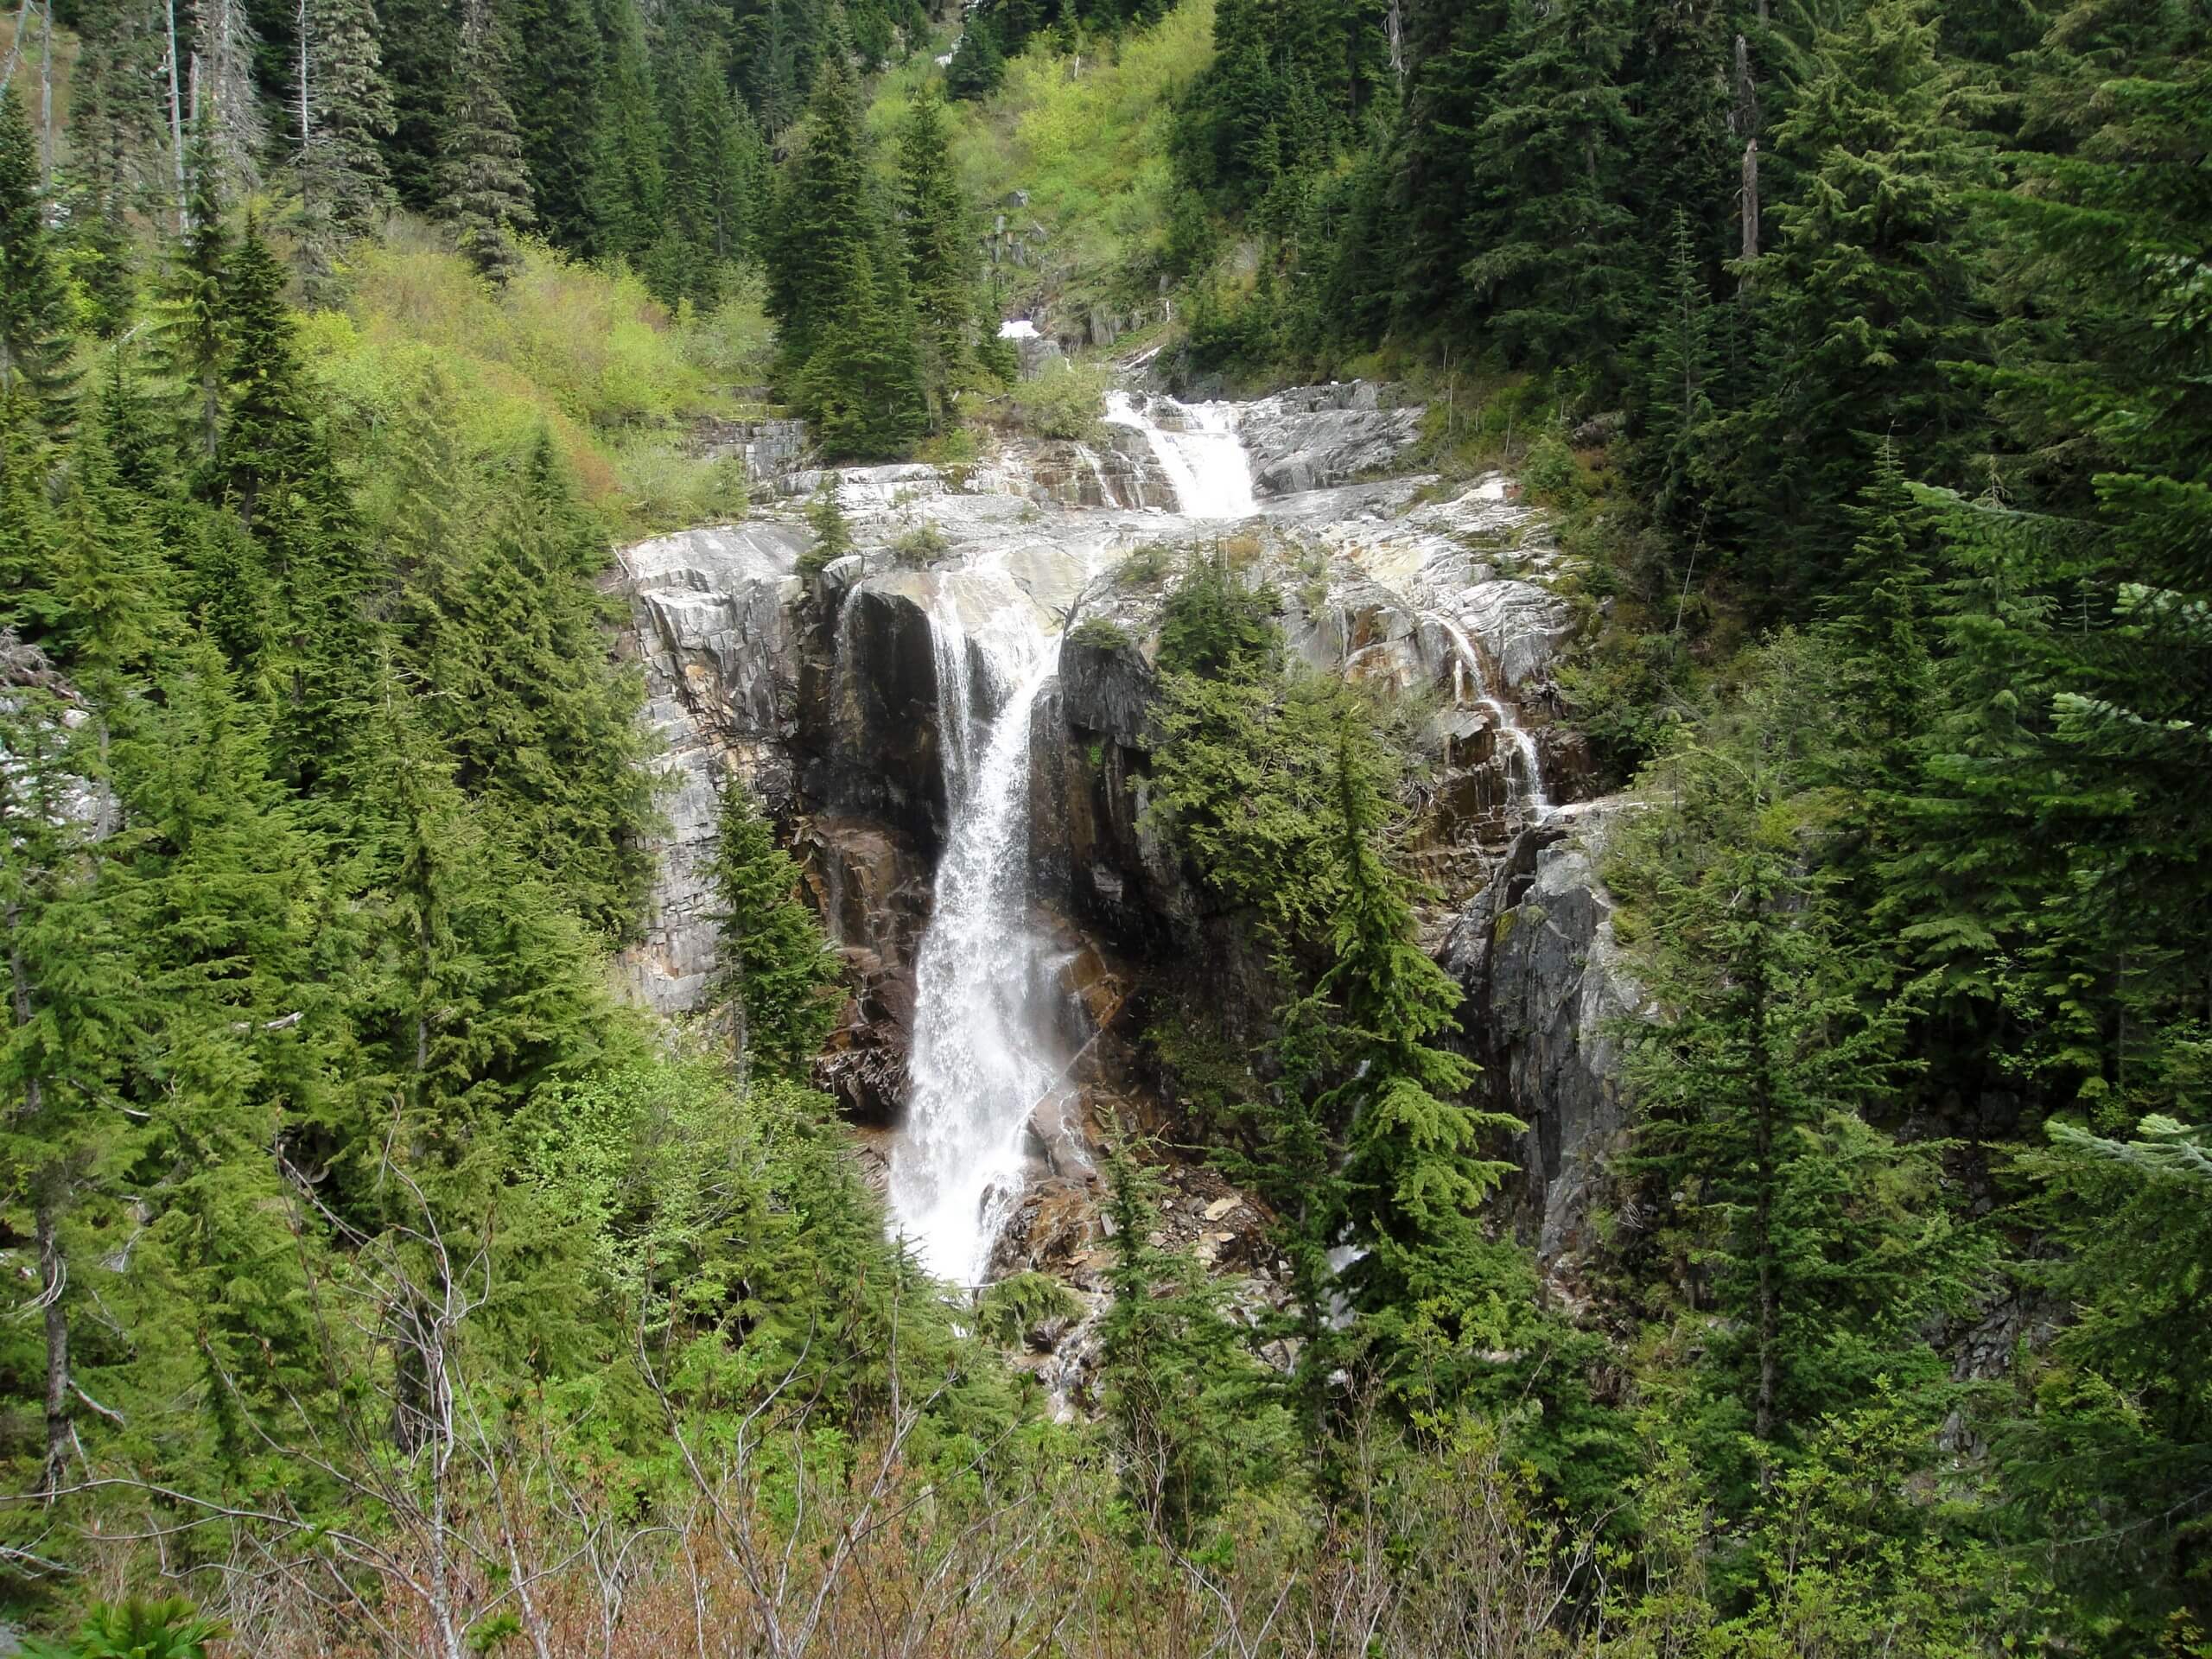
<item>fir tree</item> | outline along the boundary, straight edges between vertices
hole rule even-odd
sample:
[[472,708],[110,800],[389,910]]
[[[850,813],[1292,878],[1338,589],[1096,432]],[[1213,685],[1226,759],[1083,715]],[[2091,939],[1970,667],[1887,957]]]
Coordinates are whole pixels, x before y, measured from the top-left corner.
[[1356,1294],[1367,1309],[1436,1294],[1461,1277],[1452,1256],[1469,1217],[1512,1166],[1480,1155],[1483,1135],[1519,1133],[1525,1126],[1510,1116],[1476,1109],[1463,1102],[1474,1070],[1465,1059],[1435,1045],[1439,1035],[1455,1030],[1459,989],[1417,944],[1404,883],[1382,856],[1383,801],[1374,770],[1378,745],[1348,708],[1338,715],[1331,779],[1333,811],[1330,831],[1340,864],[1342,888],[1327,925],[1331,962],[1315,988],[1339,1009],[1344,1028],[1334,1059],[1338,1079],[1322,1098],[1333,1120],[1346,1125],[1344,1168],[1350,1239],[1370,1252],[1351,1275]]
[[1802,188],[1774,210],[1772,249],[1748,275],[1758,314],[1760,392],[1743,417],[1745,454],[1739,465],[1752,543],[1768,561],[1750,572],[1790,594],[1820,594],[1835,582],[1848,541],[1843,508],[1869,470],[1881,434],[1889,432],[1928,477],[1955,476],[1978,437],[1976,413],[1949,365],[1978,358],[1985,350],[1973,310],[1979,276],[1961,230],[1961,192],[1981,174],[1972,142],[1956,125],[1951,73],[1935,55],[1936,27],[1905,0],[1884,0],[1827,41],[1825,66],[1777,131],[1781,154],[1805,170]]
[[36,143],[14,91],[0,87],[0,395],[20,386],[36,399],[44,419],[54,428],[66,428],[70,416],[73,343],[69,329],[69,308],[40,186]]
[[840,1016],[842,965],[824,941],[819,921],[798,897],[798,868],[776,843],[771,827],[746,784],[733,778],[725,784],[710,875],[718,900],[722,956],[721,995],[735,1017],[750,1066],[765,1076],[804,1078]]
[[488,0],[469,0],[463,19],[452,100],[443,137],[442,210],[454,223],[459,245],[488,281],[503,284],[519,265],[519,256],[513,238],[535,221],[513,111],[505,97],[505,48]]
[[204,123],[196,126],[185,160],[187,215],[184,234],[172,250],[163,281],[158,343],[162,365],[180,385],[195,393],[187,426],[194,448],[212,462],[219,437],[222,377],[229,347],[223,283],[231,239],[221,216],[212,142]]
[[1614,159],[1624,153],[1630,127],[1625,101],[1616,79],[1629,41],[1626,0],[1561,0],[1559,4],[1517,9],[1505,68],[1491,89],[1489,110],[1473,134],[1474,203],[1465,237],[1476,253],[1463,269],[1471,298],[1511,362],[1546,362],[1574,354],[1603,369],[1618,319],[1633,304],[1633,275],[1626,242],[1632,219],[1623,204]]
[[460,88],[457,73],[464,9],[441,0],[381,0],[377,8],[380,64],[393,96],[392,129],[383,143],[392,182],[403,205],[424,213],[439,209],[445,193],[443,182],[448,152],[448,124]]
[[912,99],[899,143],[899,213],[906,245],[907,280],[919,325],[922,367],[931,432],[942,432],[948,423],[952,398],[973,380],[977,314],[975,242],[969,211],[951,169],[943,105],[925,88]]
[[537,220],[551,245],[574,252],[588,252],[595,245],[596,225],[592,192],[592,146],[584,138],[598,130],[605,70],[600,32],[587,0],[528,0],[512,8],[509,16],[518,41],[512,103],[516,111]]
[[631,928],[652,868],[644,841],[652,807],[638,719],[643,691],[633,671],[610,667],[601,632],[613,619],[594,583],[607,561],[605,542],[575,501],[550,439],[541,432],[516,479],[503,481],[490,523],[472,535],[464,531],[467,563],[455,579],[423,594],[413,649],[442,696],[427,715],[454,762],[454,782],[481,808],[486,826],[524,859],[589,922],[613,938]]
[[267,126],[254,76],[259,42],[245,0],[194,0],[192,8],[193,64],[191,93],[194,118],[206,120],[216,168],[228,194],[245,194],[257,187],[268,141]]
[[393,130],[395,116],[391,95],[382,72],[373,0],[308,0],[302,15],[297,67],[301,118],[301,167],[303,204],[313,233],[334,246],[375,229],[391,197],[390,176],[380,143]]
[[346,748],[346,728],[361,696],[375,633],[365,605],[375,582],[346,488],[330,456],[296,350],[295,325],[283,299],[283,272],[251,221],[224,269],[225,336],[234,343],[228,370],[232,396],[209,478],[209,492],[249,530],[273,582],[277,633],[260,652],[260,671],[285,683],[285,708],[279,726],[279,748],[295,785],[310,789]]
[[1713,470],[1713,385],[1719,365],[1716,320],[1687,213],[1677,210],[1662,305],[1645,334],[1648,368],[1639,412],[1642,429],[1633,461],[1649,493],[1654,517],[1678,537],[1691,540],[1701,531],[1708,511]]
[[978,101],[995,92],[1005,78],[1004,57],[998,44],[996,29],[988,17],[978,12],[969,14],[944,75],[945,95],[959,101]]
[[662,239],[664,204],[664,137],[642,22],[632,0],[617,0],[611,13],[611,43],[597,125],[591,134],[590,207],[594,234],[593,251],[639,263]]
[[1243,1351],[1238,1331],[1223,1314],[1218,1291],[1191,1257],[1158,1244],[1160,1181],[1118,1132],[1106,1147],[1103,1162],[1111,1257],[1105,1276],[1114,1300],[1100,1326],[1102,1402],[1121,1442],[1125,1478],[1149,1521],[1178,1543],[1189,1543],[1247,1482],[1266,1479],[1287,1455],[1287,1420],[1271,1395],[1269,1375]]
[[788,168],[779,202],[780,225],[769,246],[770,308],[779,323],[779,351],[796,398],[813,419],[827,454],[837,458],[885,460],[906,453],[921,435],[926,419],[921,355],[902,260],[893,249],[873,196],[858,90],[840,53],[831,52],[823,60],[803,149]]

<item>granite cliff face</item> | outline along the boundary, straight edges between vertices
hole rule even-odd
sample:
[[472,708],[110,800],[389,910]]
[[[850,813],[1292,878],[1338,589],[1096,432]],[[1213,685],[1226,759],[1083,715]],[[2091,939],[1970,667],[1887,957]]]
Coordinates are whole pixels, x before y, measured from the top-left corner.
[[[885,1131],[894,1160],[908,1093],[918,953],[956,812],[947,745],[973,739],[999,705],[1021,639],[1053,639],[1057,659],[1027,708],[1027,901],[1061,981],[1053,1013],[1076,1062],[1027,1120],[1028,1173],[1007,1211],[999,1265],[1077,1262],[1096,1243],[1092,1161],[1101,1113],[1152,1122],[1173,1108],[1153,1096],[1133,1039],[1146,1007],[1200,979],[1236,1026],[1264,1021],[1273,993],[1249,939],[1153,832],[1147,819],[1160,610],[1179,557],[1173,547],[1234,540],[1239,559],[1281,594],[1290,645],[1315,669],[1390,685],[1429,699],[1431,776],[1414,844],[1449,902],[1430,921],[1446,963],[1466,988],[1467,1041],[1501,1103],[1529,1121],[1529,1226],[1548,1256],[1573,1251],[1586,1224],[1588,1161],[1623,1119],[1607,1023],[1634,1007],[1634,990],[1612,968],[1608,904],[1593,871],[1608,805],[1577,806],[1589,768],[1549,683],[1573,617],[1549,584],[1561,556],[1502,475],[1435,500],[1433,479],[1386,474],[1417,433],[1421,414],[1370,385],[1297,389],[1257,403],[1192,412],[1158,399],[1094,444],[1008,442],[974,464],[784,471],[763,480],[748,523],[656,538],[623,554],[623,577],[672,785],[652,918],[625,964],[641,997],[671,1014],[699,1006],[715,964],[715,931],[702,881],[721,780],[742,776],[766,798],[803,866],[810,892],[847,959],[854,996],[820,1077],[855,1121]],[[1256,510],[1240,522],[1191,519],[1171,509],[1187,474],[1176,423],[1236,434]],[[836,490],[860,550],[803,581],[804,506],[824,486]],[[1266,1278],[1257,1211],[1236,1198],[1249,1224],[1211,1248]]]
[[1462,1022],[1466,1045],[1481,1065],[1491,1103],[1529,1124],[1520,1148],[1522,1211],[1542,1264],[1558,1280],[1571,1280],[1574,1258],[1596,1244],[1589,1231],[1604,1160],[1627,1126],[1629,1104],[1621,1082],[1620,1028],[1650,1012],[1613,935],[1613,903],[1601,877],[1607,834],[1636,804],[1617,796],[1567,805],[1517,836],[1491,881],[1464,906],[1452,923],[1440,957],[1464,989]]

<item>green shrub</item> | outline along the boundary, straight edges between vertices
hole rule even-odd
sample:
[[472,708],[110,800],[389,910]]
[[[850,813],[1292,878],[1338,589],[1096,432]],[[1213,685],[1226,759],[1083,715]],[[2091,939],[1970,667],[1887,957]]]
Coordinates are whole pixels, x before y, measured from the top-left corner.
[[1114,569],[1113,577],[1116,586],[1131,588],[1152,585],[1166,578],[1174,568],[1175,550],[1165,543],[1152,543],[1134,550]]
[[943,532],[933,524],[924,524],[901,536],[891,546],[894,562],[902,568],[916,569],[925,569],[949,551],[950,544]]
[[1014,387],[1008,398],[1017,419],[1027,431],[1042,437],[1078,441],[1090,440],[1099,434],[1104,396],[1112,384],[1112,374],[1104,369],[1063,364]]
[[1531,444],[1518,471],[1525,495],[1534,500],[1554,505],[1568,505],[1580,497],[1580,475],[1574,454],[1562,436],[1554,430],[1546,432]]
[[1131,644],[1129,634],[1117,623],[1104,615],[1091,615],[1082,620],[1067,635],[1069,641],[1083,648],[1103,652],[1116,650]]
[[982,1294],[978,1309],[978,1327],[988,1338],[1007,1348],[1021,1344],[1031,1332],[1052,1323],[1071,1321],[1081,1316],[1083,1306],[1066,1285],[1046,1274],[1032,1270],[991,1284]]

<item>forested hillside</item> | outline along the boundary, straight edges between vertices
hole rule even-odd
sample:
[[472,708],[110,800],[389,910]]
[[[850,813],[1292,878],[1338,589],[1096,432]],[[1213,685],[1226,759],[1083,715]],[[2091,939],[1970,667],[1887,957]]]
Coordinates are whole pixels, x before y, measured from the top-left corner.
[[[44,1654],[1681,1656],[2212,1655],[2212,11],[2184,0],[25,0],[0,22],[0,1635]],[[1022,1092],[999,1173],[978,1174],[974,1272],[910,1229],[914,1103],[976,1098]],[[965,1004],[1038,1026],[1038,1059],[942,1019]]]

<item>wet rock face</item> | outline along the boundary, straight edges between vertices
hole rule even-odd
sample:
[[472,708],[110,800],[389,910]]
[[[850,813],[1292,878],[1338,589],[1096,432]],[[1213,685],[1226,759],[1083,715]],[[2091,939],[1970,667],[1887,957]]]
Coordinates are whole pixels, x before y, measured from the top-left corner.
[[877,819],[915,841],[931,861],[941,845],[948,816],[941,753],[938,674],[932,628],[920,594],[911,586],[892,586],[869,578],[846,594],[834,624],[834,646],[825,667],[822,719],[807,724],[803,785],[808,798],[842,815]]
[[1645,1012],[1645,995],[1629,973],[1612,933],[1612,900],[1599,874],[1608,829],[1635,804],[1615,796],[1571,806],[1518,836],[1491,884],[1465,906],[1448,934],[1440,958],[1465,993],[1461,1014],[1465,1044],[1480,1062],[1497,1104],[1529,1124],[1522,1148],[1526,1212],[1541,1260],[1553,1271],[1594,1243],[1589,1229],[1604,1158],[1628,1122],[1617,1026]]
[[640,543],[621,555],[621,582],[631,601],[632,621],[626,645],[644,662],[647,691],[646,719],[665,745],[660,763],[671,785],[661,804],[671,826],[642,939],[622,953],[622,967],[639,998],[661,1013],[687,1011],[702,1000],[716,960],[714,906],[706,874],[715,849],[720,789],[731,774],[745,777],[778,811],[787,810],[793,793],[791,747],[800,655],[789,607],[798,592],[797,557],[807,537],[797,527],[764,524],[690,531]]
[[1421,405],[1390,406],[1387,390],[1364,381],[1291,389],[1243,408],[1237,433],[1252,455],[1255,493],[1264,498],[1290,495],[1339,484],[1389,466],[1417,435],[1424,410]]
[[886,1128],[896,1122],[906,1095],[906,1058],[910,1046],[915,996],[914,956],[931,904],[927,868],[912,841],[871,820],[819,815],[803,822],[793,837],[793,850],[803,864],[809,893],[846,965],[851,993],[844,1020],[817,1069],[817,1079],[838,1102],[850,1122]]

